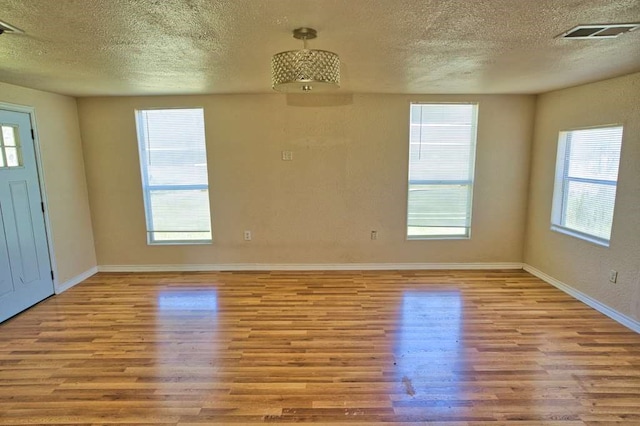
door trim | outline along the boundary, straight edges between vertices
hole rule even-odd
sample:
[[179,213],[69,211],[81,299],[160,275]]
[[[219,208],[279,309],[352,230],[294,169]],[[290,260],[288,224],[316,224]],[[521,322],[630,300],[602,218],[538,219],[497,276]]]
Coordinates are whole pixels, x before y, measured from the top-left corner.
[[47,198],[47,193],[45,183],[45,177],[44,170],[42,166],[42,160],[39,139],[39,133],[37,129],[35,107],[3,102],[0,102],[0,109],[6,110],[14,112],[25,113],[29,114],[31,127],[33,131],[33,140],[36,163],[41,199],[44,204],[44,224],[51,269],[54,275],[52,282],[55,294],[62,292],[57,289],[58,273],[52,239],[49,212],[49,204]]

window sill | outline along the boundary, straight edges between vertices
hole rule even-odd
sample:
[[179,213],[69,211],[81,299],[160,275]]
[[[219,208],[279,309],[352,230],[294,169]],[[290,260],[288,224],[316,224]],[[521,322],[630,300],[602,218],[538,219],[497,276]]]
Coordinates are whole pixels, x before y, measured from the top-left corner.
[[417,241],[452,240],[470,240],[470,236],[456,235],[449,235],[451,236],[443,235],[439,235],[435,236],[407,236],[406,239],[408,241]]
[[152,246],[156,246],[179,245],[210,245],[214,242],[211,240],[199,240],[195,241],[160,241],[162,242],[154,241],[148,241],[146,245]]
[[550,229],[556,232],[567,235],[604,247],[609,247],[610,241],[577,231],[557,225],[552,224]]

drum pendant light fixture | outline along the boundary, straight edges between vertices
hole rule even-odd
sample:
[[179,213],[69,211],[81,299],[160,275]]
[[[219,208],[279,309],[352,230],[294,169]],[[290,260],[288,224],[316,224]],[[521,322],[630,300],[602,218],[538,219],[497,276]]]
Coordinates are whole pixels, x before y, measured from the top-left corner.
[[286,51],[275,54],[272,58],[272,86],[274,90],[289,93],[305,93],[325,91],[340,88],[340,61],[338,55],[330,51],[307,49],[307,41],[318,37],[315,29],[302,27],[293,30],[293,37],[303,41],[304,45],[302,50]]

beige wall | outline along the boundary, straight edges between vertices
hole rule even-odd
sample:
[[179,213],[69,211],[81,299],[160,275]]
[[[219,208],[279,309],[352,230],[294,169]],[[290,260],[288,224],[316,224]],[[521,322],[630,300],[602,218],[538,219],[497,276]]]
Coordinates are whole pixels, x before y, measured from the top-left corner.
[[[524,238],[530,146],[535,106],[535,96],[434,96],[360,95],[327,98],[274,95],[218,95],[210,96],[79,98],[78,104],[98,263],[104,265],[205,264],[255,263],[494,262],[522,262]],[[405,240],[409,101],[479,101],[478,146],[471,240],[448,241],[409,241]],[[213,245],[147,246],[136,137],[134,110],[139,108],[204,106],[214,234]],[[281,150],[293,150],[294,161],[281,161]],[[242,241],[243,230],[252,230],[253,242]],[[378,241],[370,241],[370,230],[379,232]]]
[[38,132],[45,188],[51,229],[50,229],[57,270],[56,282],[61,284],[95,267],[96,261],[90,216],[81,141],[80,136],[76,102],[75,98],[0,83],[0,102],[35,107],[36,123]]
[[[525,254],[525,262],[536,268],[620,312],[636,319],[640,318],[640,73],[541,95],[538,100],[532,162],[528,224]],[[563,234],[550,231],[550,221],[558,132],[562,130],[622,122],[624,128],[620,167],[613,226],[610,247],[603,247]],[[609,269],[619,270],[618,284],[608,283]]]

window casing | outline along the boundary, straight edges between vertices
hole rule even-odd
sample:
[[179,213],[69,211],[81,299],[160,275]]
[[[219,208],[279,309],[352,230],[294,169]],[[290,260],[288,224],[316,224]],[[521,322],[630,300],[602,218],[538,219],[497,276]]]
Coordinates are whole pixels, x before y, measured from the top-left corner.
[[563,131],[559,134],[551,223],[551,229],[605,246],[609,245],[613,221],[623,129],[619,124],[610,126]]
[[409,173],[408,180],[407,239],[462,239],[470,237],[477,125],[477,115],[478,105],[473,103],[455,104],[432,103],[428,104],[411,103],[410,110]]
[[204,114],[201,108],[191,109],[156,109],[136,111],[136,118],[147,231],[148,244],[191,244],[210,243],[212,238],[206,148],[204,128]]

